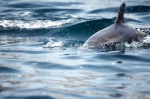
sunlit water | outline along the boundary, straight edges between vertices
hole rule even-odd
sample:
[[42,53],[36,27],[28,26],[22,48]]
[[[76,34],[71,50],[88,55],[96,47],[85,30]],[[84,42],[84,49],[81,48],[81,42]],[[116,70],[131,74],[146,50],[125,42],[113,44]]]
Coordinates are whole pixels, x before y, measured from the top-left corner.
[[87,0],[82,1],[76,0],[1,0],[0,3],[0,99],[150,99],[150,93],[150,36],[145,37],[141,42],[133,42],[130,44],[125,43],[123,48],[119,46],[97,49],[84,49],[82,45],[92,34],[114,23],[118,8],[123,1],[127,3],[125,14],[126,22],[131,26],[143,31],[148,34],[150,33],[150,0],[91,0],[93,1]]

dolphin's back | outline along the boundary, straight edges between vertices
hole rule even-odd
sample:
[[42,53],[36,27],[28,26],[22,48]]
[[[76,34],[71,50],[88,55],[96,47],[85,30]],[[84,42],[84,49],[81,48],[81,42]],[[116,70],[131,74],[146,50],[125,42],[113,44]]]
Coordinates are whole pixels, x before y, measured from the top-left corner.
[[121,42],[126,42],[124,41],[131,42],[132,40],[136,40],[137,38],[145,36],[145,33],[139,31],[129,26],[125,23],[116,23],[112,25],[99,31],[93,35],[86,41],[84,45],[92,45],[92,46],[110,43]]

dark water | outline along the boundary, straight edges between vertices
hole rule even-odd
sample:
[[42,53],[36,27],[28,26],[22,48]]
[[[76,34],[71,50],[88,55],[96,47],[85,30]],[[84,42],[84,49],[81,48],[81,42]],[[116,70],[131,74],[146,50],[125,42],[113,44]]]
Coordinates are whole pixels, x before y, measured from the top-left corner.
[[94,33],[114,23],[119,5],[124,1],[127,5],[125,13],[126,21],[130,26],[134,27],[146,32],[148,35],[150,32],[150,0],[91,0],[93,1],[87,0],[82,1],[76,0],[5,0],[1,0],[0,3],[0,99],[150,99],[150,93],[150,36],[148,36],[141,42],[134,42],[130,44],[125,44],[125,48],[123,51],[120,47],[110,48],[106,48],[94,50],[86,50],[81,47],[85,40]]

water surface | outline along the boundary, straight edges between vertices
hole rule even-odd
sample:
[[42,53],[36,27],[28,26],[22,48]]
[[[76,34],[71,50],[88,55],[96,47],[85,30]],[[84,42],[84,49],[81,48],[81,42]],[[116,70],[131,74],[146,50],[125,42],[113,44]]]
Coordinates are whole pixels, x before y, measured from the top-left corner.
[[118,8],[123,1],[126,2],[127,6],[125,10],[125,20],[129,25],[142,31],[148,34],[150,33],[150,0],[117,0],[113,1],[109,0],[103,0],[103,2],[99,0],[93,0],[91,1],[87,0],[83,1],[73,0],[21,0],[1,0],[0,3],[0,95],[1,99],[78,99],[149,99],[150,95],[150,52],[150,37],[149,35],[140,42],[134,42],[130,44],[125,43],[125,49],[123,49],[119,46],[108,48],[95,49],[95,50],[82,49],[82,45],[92,34],[114,23]]

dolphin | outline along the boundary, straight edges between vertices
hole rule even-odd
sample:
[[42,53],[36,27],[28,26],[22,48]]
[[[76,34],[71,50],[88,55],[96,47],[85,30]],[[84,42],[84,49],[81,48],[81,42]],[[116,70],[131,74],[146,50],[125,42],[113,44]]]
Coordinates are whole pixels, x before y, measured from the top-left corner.
[[123,2],[120,7],[118,11],[118,14],[116,18],[115,23],[110,26],[99,31],[90,37],[83,45],[83,47],[93,48],[98,47],[101,45],[103,45],[112,43],[125,42],[131,43],[133,41],[139,41],[140,39],[141,38],[146,36],[146,34],[145,33],[140,31],[136,29],[131,27],[125,23],[124,18],[124,13],[125,5],[127,5]]

